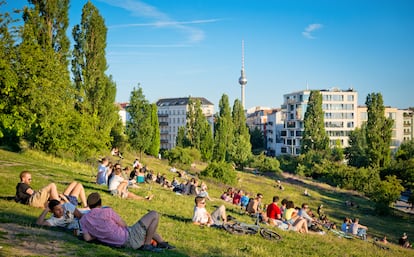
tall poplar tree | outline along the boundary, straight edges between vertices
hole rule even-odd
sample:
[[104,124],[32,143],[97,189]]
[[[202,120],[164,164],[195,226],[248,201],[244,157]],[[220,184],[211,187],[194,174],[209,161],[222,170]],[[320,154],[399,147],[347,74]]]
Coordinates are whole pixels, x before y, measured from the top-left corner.
[[153,131],[152,133],[152,137],[148,148],[147,151],[148,154],[154,156],[154,157],[158,156],[158,154],[160,150],[160,133],[158,117],[157,112],[157,105],[154,103],[150,105],[151,111],[151,115],[150,119],[151,125]]
[[304,129],[301,146],[301,153],[305,154],[310,151],[325,151],[329,150],[329,138],[325,132],[324,123],[324,116],[322,108],[322,96],[320,92],[315,90],[312,90],[309,97],[308,106],[304,118]]
[[367,154],[366,129],[366,122],[360,127],[362,128],[357,128],[350,132],[349,139],[349,146],[345,150],[345,154],[348,161],[348,165],[360,168],[369,166],[369,159],[367,158]]
[[151,106],[144,96],[142,88],[139,86],[138,88],[134,88],[132,92],[131,91],[130,102],[128,108],[128,112],[130,115],[130,119],[126,125],[126,131],[129,138],[129,141],[132,148],[139,151],[141,156],[144,151],[150,147],[151,141],[153,137],[153,129],[151,125]]
[[76,108],[82,115],[82,120],[87,120],[88,122],[82,122],[85,130],[95,135],[97,143],[101,142],[102,148],[110,144],[110,133],[118,118],[117,110],[115,104],[116,86],[111,77],[105,74],[107,67],[106,56],[105,56],[107,29],[103,18],[100,14],[98,9],[89,1],[83,7],[82,12],[81,23],[75,26],[72,32],[75,43],[72,55],[72,69],[75,91],[76,89]]
[[214,137],[214,144],[213,159],[216,161],[228,161],[230,156],[229,155],[229,148],[233,141],[233,127],[231,114],[231,110],[228,97],[226,94],[223,94],[219,102],[219,112],[216,118]]
[[230,151],[231,159],[242,171],[247,162],[251,155],[251,149],[252,147],[250,141],[250,136],[248,128],[246,124],[246,118],[243,107],[240,100],[236,99],[233,105],[232,118],[233,128],[234,126],[233,135],[233,143],[231,144]]
[[69,41],[66,35],[66,31],[68,24],[68,0],[62,0],[50,1],[40,0],[38,1],[29,1],[33,6],[25,7],[23,13],[24,24],[21,30],[21,42],[18,47],[19,54],[18,61],[19,86],[29,98],[27,103],[19,108],[26,108],[31,111],[36,119],[28,129],[26,137],[33,146],[51,153],[69,152],[77,147],[73,147],[72,137],[78,134],[72,129],[77,127],[72,120],[74,118],[72,93],[70,85],[70,79],[67,65],[68,61]]
[[386,167],[390,162],[390,156],[391,152],[390,150],[393,120],[390,118],[385,117],[385,108],[383,104],[383,99],[381,93],[372,93],[367,96],[365,103],[367,107],[368,118],[366,130],[367,154],[370,166],[375,168]]

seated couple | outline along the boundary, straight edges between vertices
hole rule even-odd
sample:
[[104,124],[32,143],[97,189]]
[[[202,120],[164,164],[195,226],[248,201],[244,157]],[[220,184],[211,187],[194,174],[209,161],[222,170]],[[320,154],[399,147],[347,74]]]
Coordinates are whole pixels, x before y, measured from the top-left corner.
[[109,181],[109,185],[108,187],[111,194],[115,196],[120,196],[121,198],[125,198],[137,200],[150,200],[154,197],[153,196],[149,196],[143,197],[137,195],[133,193],[128,191],[128,189],[129,181],[122,176],[122,171],[121,167],[117,167],[114,172],[115,172],[111,179]]

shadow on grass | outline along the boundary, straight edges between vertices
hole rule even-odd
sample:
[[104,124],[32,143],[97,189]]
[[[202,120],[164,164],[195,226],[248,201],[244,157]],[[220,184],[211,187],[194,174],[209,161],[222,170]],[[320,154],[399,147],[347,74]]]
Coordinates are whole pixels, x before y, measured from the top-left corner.
[[[175,215],[171,214],[163,213],[159,212],[160,215],[167,217],[173,220],[187,223],[191,223],[192,221],[192,219],[191,218],[187,218],[180,216],[173,214]],[[149,209],[148,211],[150,211]]]

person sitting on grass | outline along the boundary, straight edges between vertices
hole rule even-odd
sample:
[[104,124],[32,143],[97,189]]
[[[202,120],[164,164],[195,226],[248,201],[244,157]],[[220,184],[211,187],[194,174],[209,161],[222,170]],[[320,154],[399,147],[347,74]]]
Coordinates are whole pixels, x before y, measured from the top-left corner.
[[402,233],[404,234],[399,238],[399,245],[403,247],[404,248],[411,248],[412,246],[409,241],[408,238],[408,237],[406,233]]
[[287,201],[286,205],[286,209],[284,213],[283,212],[283,217],[288,225],[290,230],[296,231],[300,233],[308,233],[308,225],[306,220],[298,216],[298,211],[295,209],[293,201]]
[[350,232],[355,236],[361,237],[362,239],[366,240],[367,235],[366,232],[368,229],[369,228],[363,225],[359,224],[359,218],[355,218],[351,225],[350,224],[349,232]]
[[120,196],[121,198],[125,198],[137,200],[150,200],[153,198],[149,196],[148,196],[144,198],[133,193],[128,191],[127,186],[128,188],[128,180],[124,179],[122,176],[122,172],[121,168],[115,168],[115,173],[109,182],[109,189],[110,193],[114,196]]
[[307,203],[303,203],[300,210],[298,212],[298,216],[301,217],[307,221],[308,227],[311,227],[311,225],[316,223],[316,221],[308,214],[309,208],[308,204]]
[[[102,207],[102,201],[99,193],[95,192],[90,194],[87,199],[88,206],[90,207],[91,211],[83,215],[80,221],[83,233],[83,237],[85,241],[91,241],[95,240],[111,246],[120,247],[127,247],[135,249],[139,249],[145,251],[159,252],[163,249],[172,249],[176,248],[167,242],[157,233],[157,229],[159,222],[159,214],[155,211],[150,211],[142,217],[133,226],[128,226],[124,220],[110,207]],[[152,240],[156,241],[157,247],[151,244]]]
[[345,217],[343,222],[341,226],[341,231],[345,233],[348,233],[350,228],[350,224],[351,222],[349,218],[347,217]]
[[261,204],[263,202],[261,202],[263,198],[263,194],[259,193],[258,193],[256,197],[254,199],[250,199],[249,203],[246,208],[247,213],[251,216],[259,217],[260,221],[263,222],[267,222],[267,216],[265,212],[263,212]]
[[32,181],[32,177],[30,171],[22,171],[20,174],[20,182],[16,186],[16,190],[15,201],[19,203],[26,204],[30,206],[40,208],[44,208],[47,202],[53,199],[57,200],[61,200],[58,193],[56,185],[53,183],[51,183],[41,189],[36,191],[31,188],[30,185]]
[[274,196],[271,204],[269,204],[266,211],[268,219],[269,224],[273,226],[275,226],[283,230],[287,230],[288,229],[288,225],[282,221],[281,212],[281,211],[277,203],[279,201],[279,197],[278,196]]
[[[41,226],[60,227],[65,228],[71,230],[80,230],[79,220],[82,216],[82,212],[88,212],[89,208],[81,210],[77,209],[76,206],[69,202],[63,203],[57,200],[51,200],[43,211],[37,219],[36,224]],[[52,212],[53,215],[48,219],[45,219],[48,212]]]
[[194,225],[203,225],[210,226],[212,225],[219,226],[227,222],[227,218],[225,206],[223,204],[210,214],[206,209],[206,200],[204,197],[196,196],[195,199],[195,204],[193,216],[192,220]]
[[112,167],[109,163],[109,161],[107,158],[103,158],[101,161],[101,163],[98,168],[98,171],[96,179],[96,183],[102,185],[107,185],[108,183],[109,178],[111,175],[112,171]]

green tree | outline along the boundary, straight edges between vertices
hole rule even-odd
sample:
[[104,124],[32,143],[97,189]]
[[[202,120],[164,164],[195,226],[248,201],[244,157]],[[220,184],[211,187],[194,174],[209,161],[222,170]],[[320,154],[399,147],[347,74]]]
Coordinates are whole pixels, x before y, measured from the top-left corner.
[[81,115],[83,120],[87,120],[87,123],[82,121],[82,129],[88,134],[95,134],[95,139],[89,137],[94,142],[93,145],[98,148],[103,149],[107,148],[111,143],[111,132],[113,128],[117,123],[119,119],[116,106],[114,105],[116,93],[116,85],[111,76],[106,75],[107,65],[105,53],[107,29],[103,18],[100,14],[98,9],[89,1],[83,7],[82,12],[81,23],[74,27],[72,33],[75,42],[72,54],[72,71],[74,84],[74,88],[76,92],[76,108]]
[[324,119],[322,107],[322,96],[319,91],[312,90],[310,94],[308,105],[304,118],[304,130],[302,140],[301,149],[301,153],[305,154],[311,150],[320,151],[325,151],[329,150],[329,138],[325,132],[324,123]]
[[201,136],[200,152],[203,161],[209,161],[212,159],[213,153],[214,142],[212,130],[211,126],[208,122],[206,118],[205,120],[202,124],[200,132]]
[[229,104],[229,100],[227,95],[223,94],[219,102],[219,112],[216,116],[215,123],[214,140],[214,144],[213,159],[219,162],[222,161],[229,161],[229,147],[233,140],[233,130],[231,114],[231,109]]
[[158,117],[157,112],[157,107],[155,103],[154,103],[150,105],[151,109],[151,121],[150,119],[152,129],[153,129],[151,142],[147,151],[148,154],[153,156],[157,156],[160,151],[160,133]]
[[350,146],[345,149],[345,155],[348,161],[348,164],[351,166],[360,168],[361,167],[368,167],[369,165],[367,154],[366,131],[366,124],[364,123],[361,128],[357,128],[353,131],[350,132],[349,137],[349,145]]
[[392,128],[393,122],[391,118],[385,118],[385,108],[383,102],[382,95],[379,93],[371,93],[366,97],[366,102],[368,117],[366,132],[367,150],[367,154],[370,166],[379,168],[380,167],[385,167],[389,165],[391,157],[391,153],[390,148],[391,142]]
[[336,140],[335,145],[332,150],[332,154],[331,155],[332,161],[337,162],[342,162],[344,159],[344,152],[343,148],[342,148],[339,140]]
[[127,135],[128,135],[130,144],[132,148],[140,152],[140,157],[142,157],[142,152],[149,148],[151,141],[153,137],[153,129],[151,125],[151,106],[147,100],[146,100],[141,87],[139,85],[137,89],[135,87],[131,93],[128,109],[130,115],[130,119],[127,123],[126,128]]
[[183,126],[182,126],[178,128],[178,130],[176,140],[176,146],[178,147],[182,147],[182,148],[190,146],[190,142],[188,142],[188,140],[186,136],[186,128]]
[[18,46],[19,58],[18,62],[19,86],[22,90],[23,94],[28,96],[28,102],[18,107],[22,109],[26,108],[34,115],[35,119],[31,126],[27,126],[25,137],[35,147],[48,152],[61,155],[66,154],[72,155],[76,147],[73,138],[78,135],[78,130],[76,115],[73,110],[73,92],[70,85],[70,79],[67,64],[69,41],[66,36],[66,30],[68,22],[68,1],[61,0],[57,1],[29,1],[33,6],[25,7],[23,13],[24,26],[20,29],[21,42]]
[[414,157],[414,140],[412,139],[413,140],[405,141],[404,141],[399,147],[395,155],[395,159],[400,160],[406,160],[413,159]]
[[251,151],[250,136],[248,128],[246,124],[246,119],[243,107],[240,100],[236,99],[234,102],[232,114],[233,134],[233,142],[229,148],[230,160],[234,162],[238,168],[242,170],[246,165],[251,155]]
[[218,162],[212,161],[206,168],[206,169],[201,172],[201,175],[205,177],[215,178],[217,180],[223,183],[233,185],[236,183],[237,179],[237,174],[236,172],[230,163],[224,162]]
[[[29,128],[34,120],[34,116],[27,108],[29,96],[24,93],[24,89],[19,84],[17,47],[15,45],[16,37],[15,33],[11,32],[9,29],[15,22],[8,13],[0,13],[0,96],[0,125],[0,143],[6,145],[11,146],[11,148],[17,150],[20,137],[22,137],[28,126]],[[0,2],[0,8],[4,3],[5,2]],[[22,106],[27,107],[25,108],[19,108]]]
[[252,149],[253,153],[257,154],[264,150],[265,148],[265,140],[263,131],[261,130],[257,127],[256,127],[252,130],[250,130],[250,142],[252,146]]
[[386,179],[380,182],[371,198],[375,203],[376,211],[381,214],[388,214],[390,209],[389,210],[389,206],[399,198],[401,193],[404,189],[401,185],[399,180],[394,176],[387,176]]

